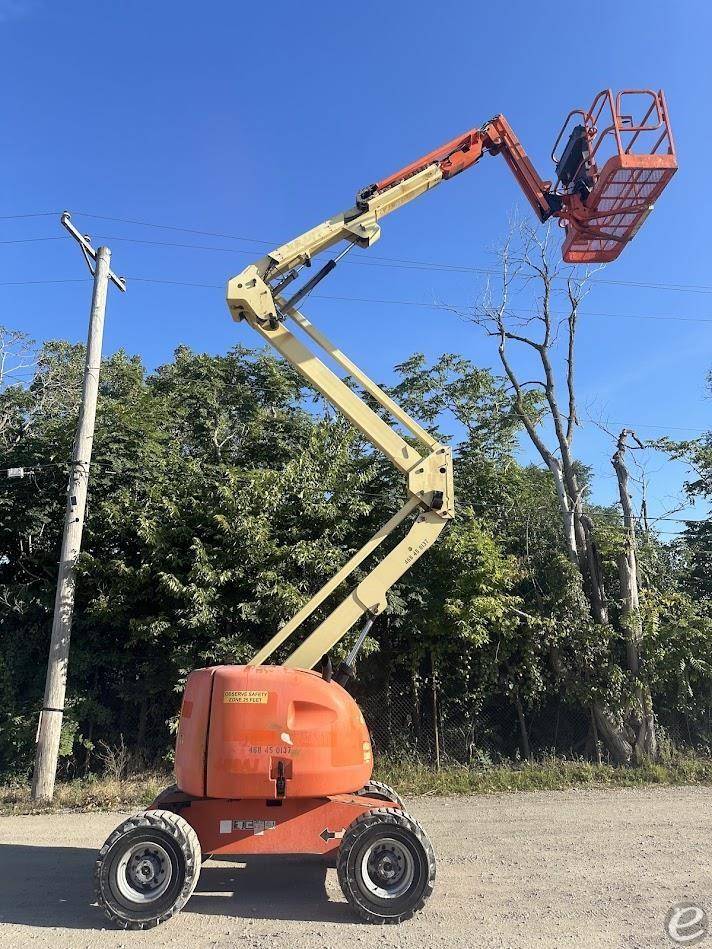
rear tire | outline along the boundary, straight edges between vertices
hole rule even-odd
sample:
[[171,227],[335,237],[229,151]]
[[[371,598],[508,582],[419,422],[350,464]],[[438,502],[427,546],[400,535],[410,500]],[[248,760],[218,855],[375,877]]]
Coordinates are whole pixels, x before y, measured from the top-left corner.
[[180,790],[175,782],[162,790],[154,800],[152,805],[158,805],[180,793]]
[[435,859],[431,843],[419,823],[405,812],[394,808],[378,808],[360,815],[347,829],[337,855],[337,872],[342,891],[354,910],[365,920],[372,923],[395,924],[410,918],[423,907],[432,892],[436,873]]
[[149,810],[128,819],[111,834],[100,851],[95,866],[95,893],[97,901],[109,919],[124,929],[140,930],[153,927],[175,915],[186,903],[196,886],[201,869],[201,852],[199,840],[193,828],[180,815],[164,810]]
[[404,809],[405,805],[403,800],[395,790],[385,783],[377,781],[370,781],[362,788],[356,792],[357,796],[368,797],[395,804]]

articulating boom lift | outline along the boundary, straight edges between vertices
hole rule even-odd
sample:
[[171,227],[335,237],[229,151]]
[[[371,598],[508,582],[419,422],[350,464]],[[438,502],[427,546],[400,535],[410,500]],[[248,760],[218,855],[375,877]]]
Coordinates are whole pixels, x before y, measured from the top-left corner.
[[[563,257],[574,264],[613,261],[636,232],[677,167],[663,93],[646,90],[613,94],[601,91],[588,111],[570,112],[556,141],[555,150],[569,132],[563,152],[553,155],[556,183],[541,180],[504,116],[498,116],[358,193],[355,205],[263,257],[228,282],[227,301],[234,320],[244,320],[275,348],[378,449],[385,454],[406,479],[407,499],[402,507],[245,666],[221,666],[196,670],[187,678],[174,762],[178,784],[161,793],[148,810],[124,822],[107,840],[96,863],[96,896],[110,918],[125,928],[147,928],[170,917],[182,907],[196,887],[203,854],[308,854],[336,855],[339,880],[347,900],[365,920],[398,923],[421,908],[434,887],[435,861],[427,836],[392,789],[372,780],[372,750],[362,714],[344,687],[373,619],[387,607],[386,592],[425,553],[454,515],[452,454],[388,397],[301,313],[297,306],[353,246],[368,248],[380,237],[379,219],[479,161],[485,153],[502,155],[541,221],[556,217],[565,230]],[[406,534],[279,665],[264,664],[411,514],[414,520]],[[418,450],[374,411],[286,326],[288,318],[418,442]],[[364,616],[365,623],[348,658],[334,676],[328,658],[320,672],[311,671]],[[343,242],[344,248],[291,295],[286,291],[319,253]],[[622,110],[632,96],[648,105],[639,121]]]

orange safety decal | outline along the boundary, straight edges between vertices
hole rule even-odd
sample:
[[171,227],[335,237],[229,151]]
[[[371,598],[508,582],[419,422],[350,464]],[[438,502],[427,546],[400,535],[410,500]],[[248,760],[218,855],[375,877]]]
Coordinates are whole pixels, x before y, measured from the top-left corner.
[[223,691],[223,703],[246,704],[267,704],[269,693],[266,691],[247,690],[249,691]]

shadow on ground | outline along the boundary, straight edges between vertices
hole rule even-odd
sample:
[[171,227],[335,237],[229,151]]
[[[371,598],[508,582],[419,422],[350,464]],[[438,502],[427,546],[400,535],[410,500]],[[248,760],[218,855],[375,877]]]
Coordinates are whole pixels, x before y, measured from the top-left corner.
[[[183,911],[231,917],[349,923],[356,921],[347,903],[329,900],[325,888],[326,866],[322,860],[295,858],[251,858],[248,862],[234,863],[231,859],[210,860],[204,865],[196,890]],[[97,851],[86,848],[15,845],[0,845],[0,922],[42,927],[61,927],[73,930],[95,930],[108,928],[112,925],[93,902],[93,867]]]

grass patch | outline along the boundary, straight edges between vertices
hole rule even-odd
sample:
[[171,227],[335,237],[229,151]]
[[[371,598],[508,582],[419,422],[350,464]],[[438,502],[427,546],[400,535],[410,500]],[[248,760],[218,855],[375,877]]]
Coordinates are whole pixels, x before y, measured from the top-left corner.
[[0,786],[0,815],[16,814],[20,815],[50,813],[64,810],[77,811],[92,811],[129,810],[150,804],[159,792],[175,780],[169,773],[147,772],[120,779],[96,776],[56,783],[54,799],[51,803],[32,801],[29,783],[21,782]]
[[443,766],[440,771],[416,761],[381,761],[376,770],[376,777],[397,788],[405,796],[428,794],[448,795],[549,790],[560,790],[576,787],[637,787],[653,784],[670,785],[712,785],[712,758],[689,757],[663,763],[645,763],[639,766],[617,766],[556,758],[549,758],[533,762],[509,763],[470,768],[458,765]]
[[[536,762],[506,763],[484,767],[444,766],[439,772],[430,766],[414,760],[380,760],[373,777],[391,785],[405,796],[475,794],[553,790],[587,787],[597,788],[640,787],[653,784],[670,786],[691,785],[712,786],[712,758],[680,757],[665,763],[648,763],[633,767],[622,767],[549,757]],[[85,811],[132,810],[149,804],[159,792],[175,780],[169,773],[147,772],[120,779],[94,776],[57,784],[52,804],[32,802],[29,783],[18,782],[0,786],[0,815],[20,815],[50,813],[64,810]]]

